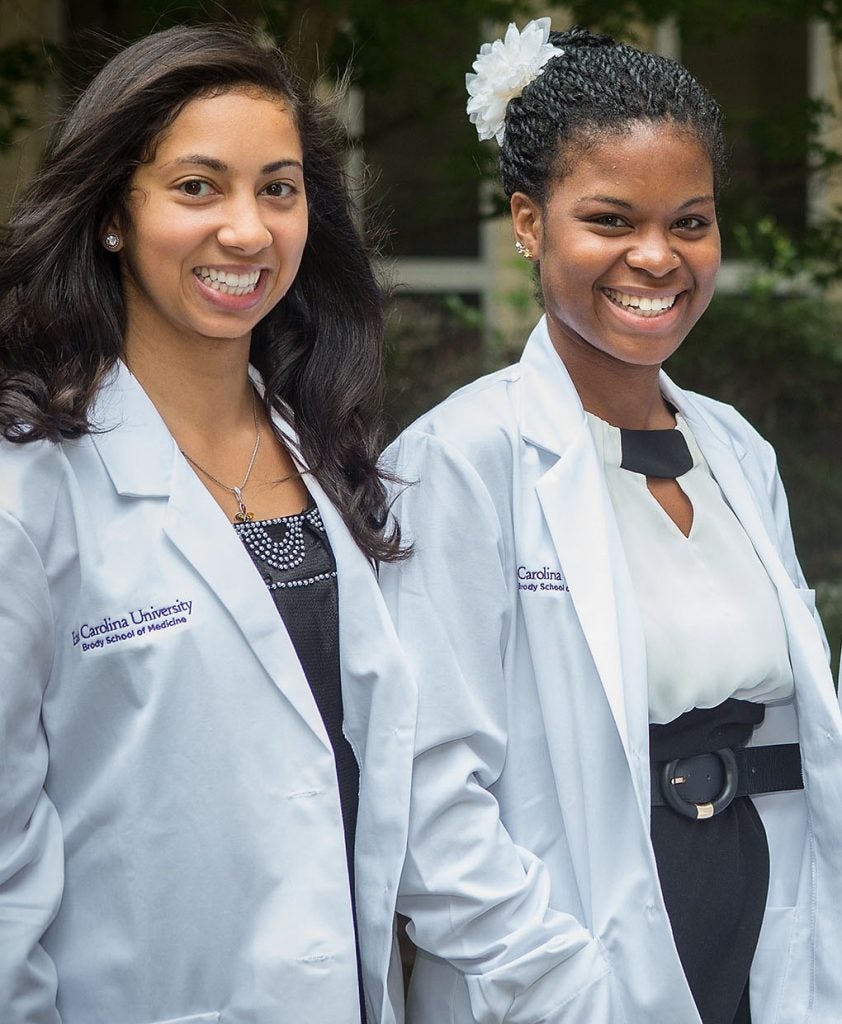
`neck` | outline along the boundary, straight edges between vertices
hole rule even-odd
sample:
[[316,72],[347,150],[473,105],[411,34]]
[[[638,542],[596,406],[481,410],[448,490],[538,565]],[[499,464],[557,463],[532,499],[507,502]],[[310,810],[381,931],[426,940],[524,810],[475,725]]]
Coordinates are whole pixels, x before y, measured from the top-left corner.
[[128,368],[142,386],[181,447],[188,449],[211,449],[240,432],[254,433],[252,393],[248,375],[249,340],[207,339],[200,345],[162,347],[150,345],[140,336],[126,340],[123,356]]
[[660,366],[639,366],[608,359],[600,353],[597,358],[577,358],[575,354],[565,352],[562,357],[585,410],[616,427],[642,430],[674,427],[675,419],[660,390]]

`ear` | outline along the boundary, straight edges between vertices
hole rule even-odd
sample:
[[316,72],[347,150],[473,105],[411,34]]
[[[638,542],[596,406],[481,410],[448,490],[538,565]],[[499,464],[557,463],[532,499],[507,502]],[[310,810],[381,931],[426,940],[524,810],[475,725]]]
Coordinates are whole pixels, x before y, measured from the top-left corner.
[[512,195],[510,202],[512,220],[516,241],[520,242],[523,247],[529,251],[534,259],[540,260],[543,235],[542,211],[540,205],[526,193],[516,192]]

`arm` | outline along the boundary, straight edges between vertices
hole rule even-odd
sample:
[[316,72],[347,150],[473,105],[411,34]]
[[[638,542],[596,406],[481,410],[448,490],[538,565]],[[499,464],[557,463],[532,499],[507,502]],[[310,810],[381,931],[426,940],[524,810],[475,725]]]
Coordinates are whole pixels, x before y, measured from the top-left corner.
[[[474,1020],[479,1024],[557,1021],[608,1024],[611,1017],[605,983],[591,990],[609,971],[600,945],[575,918],[551,908],[548,869],[533,853],[516,845],[502,824],[497,802],[490,788],[503,770],[508,740],[503,661],[514,609],[511,585],[514,568],[508,565],[499,512],[479,474],[457,450],[431,436],[410,432],[393,451],[395,473],[404,480],[422,482],[404,489],[393,509],[415,551],[405,563],[381,568],[381,584],[419,687],[419,712],[410,817],[409,845],[398,908],[411,919],[409,933],[418,946],[448,961],[466,977]],[[586,988],[590,992],[576,1009],[570,1004]]]
[[57,980],[54,965],[39,943],[57,911],[63,887],[63,842],[57,813],[43,790],[48,761],[47,743],[41,720],[41,705],[53,658],[53,622],[44,568],[32,542],[15,519],[0,511],[0,560],[3,582],[0,592],[0,1018],[6,1024],[59,1024],[56,997]]

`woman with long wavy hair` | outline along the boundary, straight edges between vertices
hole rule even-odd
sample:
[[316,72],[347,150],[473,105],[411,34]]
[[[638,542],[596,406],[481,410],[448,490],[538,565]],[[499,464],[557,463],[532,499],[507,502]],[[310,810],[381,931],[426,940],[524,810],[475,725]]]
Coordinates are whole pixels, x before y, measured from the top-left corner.
[[341,166],[341,138],[328,114],[299,88],[278,51],[231,27],[179,28],[151,35],[113,57],[71,108],[3,235],[0,257],[0,734],[0,1013],[5,1024],[147,1024],[393,1021],[401,1015],[393,948],[394,895],[406,833],[408,771],[415,702],[370,564],[400,557],[400,537],[385,533],[385,490],[376,465],[381,377],[382,298],[357,231]]

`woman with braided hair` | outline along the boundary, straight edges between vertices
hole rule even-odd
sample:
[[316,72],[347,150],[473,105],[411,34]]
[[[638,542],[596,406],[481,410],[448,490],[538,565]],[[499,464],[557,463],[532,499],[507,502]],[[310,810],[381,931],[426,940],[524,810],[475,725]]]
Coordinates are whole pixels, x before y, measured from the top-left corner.
[[720,260],[716,199],[723,172],[722,116],[714,100],[679,63],[576,29],[558,35],[543,18],[483,48],[468,79],[469,113],[482,138],[498,139],[502,187],[510,200],[517,251],[535,266],[545,311],[517,364],[465,387],[405,431],[388,452],[387,467],[403,482],[393,510],[414,552],[405,563],[383,566],[380,581],[421,690],[409,846],[400,903],[419,951],[410,993],[411,1021],[493,1024],[832,1024],[842,1015],[840,824],[842,729],[821,626],[798,564],[773,451],[732,408],[678,388],[661,369],[709,305]]

